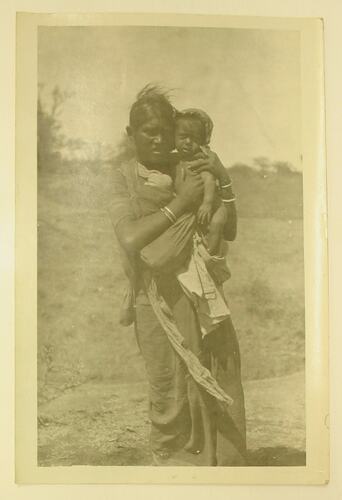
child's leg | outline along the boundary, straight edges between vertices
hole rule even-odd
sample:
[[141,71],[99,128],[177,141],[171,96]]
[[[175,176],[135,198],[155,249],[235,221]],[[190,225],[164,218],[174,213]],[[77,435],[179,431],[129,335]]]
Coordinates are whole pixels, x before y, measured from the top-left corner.
[[220,253],[220,250],[222,241],[223,229],[226,223],[227,212],[222,202],[214,213],[209,225],[209,230],[207,235],[207,239],[208,251],[211,255],[216,255]]
[[202,203],[198,210],[198,220],[200,224],[204,225],[209,224],[212,214],[214,207],[214,203],[216,188],[216,183],[215,179],[211,173],[207,172],[202,172],[201,176],[204,182],[204,194]]

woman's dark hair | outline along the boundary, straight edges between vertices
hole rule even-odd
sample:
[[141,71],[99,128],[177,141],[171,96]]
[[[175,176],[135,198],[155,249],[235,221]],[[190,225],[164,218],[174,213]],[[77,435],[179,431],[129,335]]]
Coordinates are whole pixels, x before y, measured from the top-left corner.
[[170,101],[169,93],[157,85],[148,84],[138,93],[135,101],[131,108],[129,116],[129,125],[134,130],[141,126],[146,119],[147,113],[151,112],[160,117],[173,124],[176,112]]

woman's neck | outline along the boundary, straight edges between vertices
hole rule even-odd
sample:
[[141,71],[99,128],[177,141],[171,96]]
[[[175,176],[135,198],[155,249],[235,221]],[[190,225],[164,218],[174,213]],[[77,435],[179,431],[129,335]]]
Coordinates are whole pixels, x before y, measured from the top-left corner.
[[179,154],[176,152],[171,152],[167,158],[162,160],[156,164],[156,163],[151,164],[147,162],[140,160],[137,156],[137,161],[142,165],[149,170],[157,170],[163,173],[169,174],[171,169],[171,171],[172,171],[176,164],[180,161]]

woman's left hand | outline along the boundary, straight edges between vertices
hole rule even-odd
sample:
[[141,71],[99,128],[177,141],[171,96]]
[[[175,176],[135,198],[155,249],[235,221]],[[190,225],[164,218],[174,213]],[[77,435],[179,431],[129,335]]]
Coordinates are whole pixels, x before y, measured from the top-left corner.
[[207,157],[203,157],[203,153],[199,153],[199,157],[187,162],[187,167],[197,173],[200,173],[204,171],[210,172],[216,179],[221,180],[226,173],[225,169],[215,152],[211,151],[207,153]]

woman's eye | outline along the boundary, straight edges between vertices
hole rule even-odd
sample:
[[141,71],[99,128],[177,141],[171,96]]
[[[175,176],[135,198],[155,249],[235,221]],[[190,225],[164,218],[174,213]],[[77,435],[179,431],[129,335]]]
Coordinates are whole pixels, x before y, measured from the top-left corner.
[[159,133],[155,130],[151,129],[145,129],[144,132],[147,136],[152,137],[156,136]]

